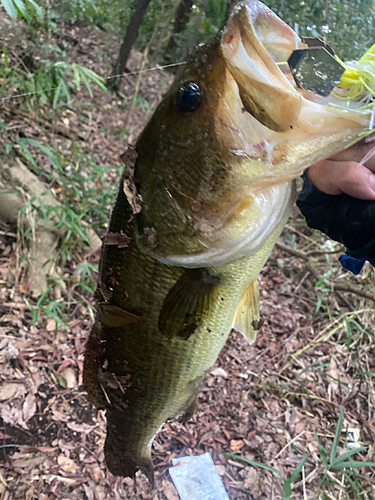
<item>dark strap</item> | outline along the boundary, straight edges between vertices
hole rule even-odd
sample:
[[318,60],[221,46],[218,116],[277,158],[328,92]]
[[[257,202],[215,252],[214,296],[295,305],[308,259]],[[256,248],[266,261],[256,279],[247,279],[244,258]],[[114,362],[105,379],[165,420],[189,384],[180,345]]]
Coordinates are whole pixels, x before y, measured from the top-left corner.
[[364,259],[375,258],[375,201],[367,201],[354,198],[345,194],[337,195],[328,195],[319,191],[310,181],[306,171],[303,176],[304,183],[303,190],[300,192],[297,204],[305,218],[309,227],[317,229],[326,234],[332,239],[346,245],[348,255],[357,259]]

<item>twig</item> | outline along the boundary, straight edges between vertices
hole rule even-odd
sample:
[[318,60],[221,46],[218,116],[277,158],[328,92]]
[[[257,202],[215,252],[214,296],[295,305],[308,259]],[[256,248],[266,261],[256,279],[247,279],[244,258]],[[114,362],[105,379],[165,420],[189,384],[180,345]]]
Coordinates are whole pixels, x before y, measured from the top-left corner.
[[[309,256],[302,251],[293,248],[280,242],[276,242],[276,247],[290,254],[302,259],[306,262],[306,266],[310,273],[316,278],[317,282],[323,278],[309,261]],[[330,281],[327,279],[323,282],[332,289],[332,291],[338,290],[340,291],[349,292],[370,300],[375,301],[375,295],[371,293],[358,288],[347,285],[343,285],[335,282]]]
[[302,436],[306,431],[304,429],[301,433],[296,436],[281,449],[279,453],[275,456],[273,460],[275,461],[285,450],[287,448]]
[[3,231],[0,230],[0,235],[10,237],[16,238],[17,236],[17,234],[11,232]]
[[[351,315],[355,315],[367,311],[372,311],[372,309],[363,309],[356,311],[351,311],[343,314],[338,318],[331,324],[327,325],[311,342],[292,355],[290,360],[282,367],[278,373],[279,377],[283,371],[290,365],[312,348],[316,347],[316,345],[327,340],[342,327],[346,326],[345,325],[344,318]],[[337,325],[329,331],[325,333],[332,326]]]
[[319,247],[323,246],[316,241],[316,240],[309,236],[305,235],[305,234],[294,227],[288,224],[284,228],[295,233],[314,244],[315,245]]
[[314,277],[319,281],[321,278],[320,274],[318,272],[312,265],[309,261],[308,255],[300,250],[298,250],[293,248],[280,242],[276,242],[276,247],[280,249],[305,261],[306,262],[306,266],[307,268]]
[[6,487],[8,486],[6,482],[1,473],[0,474],[0,482]]
[[303,466],[302,471],[302,482],[303,486],[304,500],[307,500],[306,485],[305,468],[305,466]]

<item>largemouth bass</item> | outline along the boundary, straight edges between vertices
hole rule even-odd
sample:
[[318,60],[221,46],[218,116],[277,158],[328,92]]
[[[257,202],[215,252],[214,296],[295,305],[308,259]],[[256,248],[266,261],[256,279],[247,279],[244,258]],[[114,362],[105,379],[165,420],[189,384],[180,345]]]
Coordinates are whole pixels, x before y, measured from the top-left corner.
[[106,462],[113,475],[133,476],[139,468],[153,481],[151,446],[156,433],[167,420],[188,420],[193,413],[202,380],[215,361],[232,328],[241,331],[250,342],[254,341],[259,313],[257,277],[285,223],[294,200],[292,180],[312,164],[337,152],[356,139],[369,123],[369,113],[329,106],[319,96],[296,89],[291,78],[283,73],[277,63],[286,61],[295,48],[304,46],[293,31],[258,0],[245,0],[236,7],[225,29],[195,51],[181,75],[158,107],[136,143],[124,156],[125,167],[102,253],[99,284],[96,294],[98,309],[96,321],[87,344],[84,371],[84,383],[90,398],[97,408],[105,409],[107,417]]

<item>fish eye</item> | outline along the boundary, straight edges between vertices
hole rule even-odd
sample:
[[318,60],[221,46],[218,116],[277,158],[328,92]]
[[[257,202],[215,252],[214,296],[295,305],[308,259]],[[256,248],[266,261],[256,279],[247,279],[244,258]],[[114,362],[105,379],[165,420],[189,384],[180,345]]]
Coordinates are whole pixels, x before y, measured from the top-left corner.
[[176,96],[176,103],[178,110],[184,113],[189,113],[195,111],[199,106],[201,102],[202,96],[202,92],[199,86],[193,82],[189,82],[182,85],[179,89]]

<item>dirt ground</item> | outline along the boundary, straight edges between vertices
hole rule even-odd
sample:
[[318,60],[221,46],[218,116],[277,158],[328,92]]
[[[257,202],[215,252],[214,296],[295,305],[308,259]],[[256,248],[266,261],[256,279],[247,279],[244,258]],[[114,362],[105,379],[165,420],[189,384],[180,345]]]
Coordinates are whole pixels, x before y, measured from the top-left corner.
[[[196,413],[187,424],[166,423],[154,441],[153,450],[157,486],[152,491],[143,474],[137,474],[136,481],[113,477],[104,463],[105,413],[96,410],[88,401],[82,382],[84,346],[93,322],[94,303],[90,295],[75,304],[67,321],[68,331],[57,328],[54,320],[40,316],[35,327],[30,309],[24,299],[28,291],[27,273],[19,259],[16,233],[8,227],[0,232],[0,500],[67,500],[142,499],[175,500],[179,498],[168,473],[172,458],[209,452],[231,500],[275,500],[283,498],[283,476],[221,454],[227,452],[273,467],[288,478],[303,457],[308,456],[306,463],[293,484],[292,499],[375,499],[375,468],[363,466],[348,470],[330,469],[316,438],[330,453],[341,406],[344,410],[343,430],[354,429],[363,448],[351,459],[357,461],[375,461],[375,397],[374,386],[375,368],[373,308],[374,276],[368,267],[357,278],[340,269],[337,259],[341,249],[306,227],[296,208],[294,214],[260,277],[261,310],[266,320],[254,345],[250,346],[239,334],[232,332],[215,365],[204,380]],[[126,118],[121,99],[96,90],[88,112],[64,109],[52,128],[48,129],[29,112],[21,111],[13,99],[0,104],[0,119],[8,125],[8,140],[20,131],[27,137],[49,142],[59,141],[71,146],[74,134],[104,163],[119,168],[119,157],[128,141],[132,144],[151,113],[136,106],[129,123],[130,134],[125,138],[118,134]],[[61,28],[58,35],[70,45],[73,59],[106,77],[119,42],[107,33],[81,26]],[[153,109],[173,77],[158,70],[145,73],[139,91]],[[123,96],[133,96],[135,76],[129,75],[121,88]],[[135,72],[139,66],[140,54],[134,53],[128,67]],[[338,453],[346,451],[345,439],[340,439]],[[98,265],[99,254],[90,256],[90,262]],[[60,274],[71,275],[75,269],[67,267]],[[83,91],[82,101],[90,99]]]

